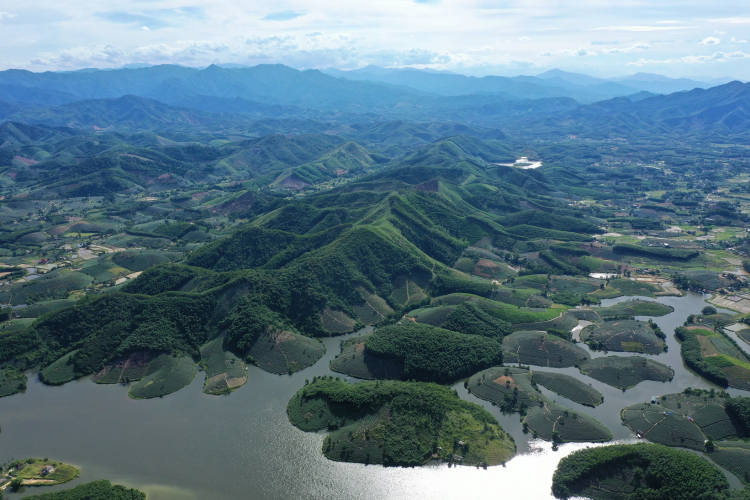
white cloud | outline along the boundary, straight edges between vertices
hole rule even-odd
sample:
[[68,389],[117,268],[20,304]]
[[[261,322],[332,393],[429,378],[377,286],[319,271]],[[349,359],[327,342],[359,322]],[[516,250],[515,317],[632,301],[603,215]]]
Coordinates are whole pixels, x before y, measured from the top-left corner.
[[737,40],[737,39],[733,37],[731,40],[732,43],[739,43],[741,44],[748,43],[748,41],[744,39],[741,40]]
[[717,38],[713,37],[706,37],[700,42],[698,43],[705,45],[717,45],[721,43],[721,40]]
[[526,36],[522,37],[521,37],[517,40],[522,41],[531,41],[531,38]]
[[642,52],[650,49],[651,45],[647,43],[637,43],[629,47],[622,48],[604,49],[603,53],[611,54],[616,53],[625,53]]
[[141,30],[146,31],[150,31],[150,30],[147,26],[143,26],[142,25]]
[[687,26],[648,26],[633,25],[629,26],[611,26],[595,28],[591,29],[591,31],[621,31],[640,32],[661,31],[676,30],[687,29]]
[[715,23],[732,24],[750,24],[750,17],[730,17],[726,18],[706,19],[700,19],[703,21]]
[[0,11],[0,21],[5,20],[3,19],[8,19],[16,17],[16,15],[8,12]]
[[575,50],[565,49],[553,51],[549,51],[541,52],[537,55],[544,57],[561,56],[596,56],[597,52],[588,50],[584,48],[582,48]]
[[640,59],[635,62],[631,62],[626,65],[630,66],[638,66],[662,64],[688,64],[723,63],[734,60],[738,60],[750,58],[750,54],[739,51],[729,53],[717,52],[708,56],[697,56],[693,55],[663,60],[645,59]]

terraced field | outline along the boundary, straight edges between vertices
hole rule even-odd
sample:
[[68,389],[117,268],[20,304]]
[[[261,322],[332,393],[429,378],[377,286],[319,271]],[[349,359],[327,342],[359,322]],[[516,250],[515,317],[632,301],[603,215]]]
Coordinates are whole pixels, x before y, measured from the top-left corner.
[[611,319],[624,318],[636,316],[652,316],[654,317],[663,316],[674,311],[673,307],[664,304],[640,299],[634,299],[615,304],[608,307],[604,307],[594,308],[594,310],[603,320]]
[[6,366],[0,370],[0,397],[8,396],[26,391],[26,385],[27,379],[26,375],[13,366]]
[[635,352],[651,354],[659,354],[664,350],[665,342],[656,335],[654,328],[650,327],[648,323],[636,320],[614,320],[588,326],[581,331],[580,338],[593,348],[602,350],[618,352]]
[[603,396],[599,391],[574,377],[562,373],[533,370],[532,375],[533,381],[543,386],[561,396],[572,401],[588,406],[595,407],[603,402]]
[[330,363],[331,370],[365,380],[379,379],[383,380],[392,379],[401,379],[403,371],[403,363],[390,359],[373,356],[365,348],[366,340],[372,333],[341,341],[341,352]]
[[609,356],[584,360],[579,366],[581,373],[604,383],[623,390],[633,387],[644,380],[669,381],[674,377],[674,371],[666,365],[646,358],[633,356]]
[[136,351],[106,366],[92,378],[93,382],[104,384],[128,383],[141,380],[147,373],[149,364],[158,354],[150,351]]
[[191,357],[178,357],[167,354],[163,354],[150,361],[146,374],[139,382],[132,386],[129,392],[129,396],[134,399],[146,399],[165,396],[182,388],[191,382],[196,372],[196,364]]
[[570,342],[540,331],[517,331],[503,339],[503,354],[505,363],[519,363],[559,368],[564,367],[575,366],[590,357],[584,349]]
[[710,458],[719,465],[730,471],[734,474],[745,484],[750,484],[750,444],[743,441],[723,441],[716,444],[714,451],[709,454]]
[[359,291],[362,297],[362,302],[352,307],[356,314],[359,321],[364,324],[371,325],[379,322],[395,311],[381,298],[360,287]]
[[475,374],[468,380],[466,386],[471,393],[480,398],[494,403],[499,406],[505,411],[516,411],[522,408],[536,406],[548,399],[534,386],[529,369],[512,367],[493,367]]
[[40,379],[45,383],[52,385],[60,385],[75,379],[75,373],[73,363],[71,358],[79,351],[75,350],[63,356],[39,372]]
[[294,373],[314,364],[325,352],[325,348],[320,341],[296,333],[269,327],[256,341],[250,350],[249,355],[253,357],[257,366],[268,372],[281,374]]
[[682,328],[677,330],[678,338],[682,339],[681,353],[687,364],[698,372],[720,384],[745,390],[750,390],[750,358],[734,341],[721,332],[697,326]]
[[705,444],[708,439],[719,440],[735,437],[740,433],[726,409],[725,401],[721,397],[710,396],[708,392],[702,392],[697,395],[681,393],[665,395],[657,398],[658,404],[643,403],[630,406],[622,410],[621,415],[623,422],[637,434],[654,442],[670,446],[686,447],[702,451],[706,450]]
[[240,387],[246,383],[247,379],[247,375],[244,363],[232,353],[222,348],[222,337],[218,337],[201,348],[202,363],[204,367],[206,375],[203,391],[208,394],[224,394],[232,391]]
[[575,411],[552,402],[545,402],[544,404],[531,407],[524,421],[534,435],[549,441],[560,442],[605,442],[611,440],[612,434],[604,425],[584,413]]

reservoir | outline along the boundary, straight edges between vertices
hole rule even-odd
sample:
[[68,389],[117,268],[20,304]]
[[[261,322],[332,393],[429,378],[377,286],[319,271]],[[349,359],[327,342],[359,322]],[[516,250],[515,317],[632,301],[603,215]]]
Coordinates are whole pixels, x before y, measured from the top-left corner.
[[[322,456],[321,447],[325,433],[304,433],[290,424],[285,413],[288,400],[314,375],[340,375],[328,370],[330,360],[339,352],[339,341],[350,336],[323,339],[328,352],[313,366],[293,375],[276,376],[251,365],[247,384],[228,396],[203,395],[204,373],[199,372],[189,387],[159,399],[133,400],[127,396],[128,387],[95,384],[87,378],[58,387],[45,386],[31,375],[26,393],[0,399],[0,462],[29,457],[50,458],[80,467],[81,478],[57,487],[29,488],[21,495],[6,494],[8,499],[68,488],[98,478],[144,490],[150,500],[197,499],[381,499],[454,498],[532,500],[552,499],[550,491],[552,475],[559,460],[568,453],[593,444],[564,444],[555,452],[550,444],[523,433],[518,413],[502,415],[498,408],[469,394],[461,382],[453,385],[462,398],[485,406],[516,441],[518,453],[507,465],[484,469],[438,465],[402,468],[332,462]],[[716,387],[684,367],[673,331],[691,314],[699,313],[707,297],[692,292],[683,297],[643,298],[672,306],[676,311],[654,320],[667,335],[668,352],[651,357],[669,366],[677,372],[670,383],[646,381],[624,392],[582,375],[574,367],[559,370],[591,384],[604,395],[604,403],[593,409],[567,400],[541,387],[543,393],[557,402],[596,418],[613,432],[613,442],[636,442],[632,432],[620,422],[620,410],[631,404],[648,401],[655,395],[678,392],[688,387],[703,388]],[[602,301],[605,306],[635,297],[623,297]],[[730,388],[731,396],[750,394]],[[739,487],[739,480],[729,475],[731,485]],[[593,357],[605,355],[594,351]],[[747,344],[739,343],[747,352]]]

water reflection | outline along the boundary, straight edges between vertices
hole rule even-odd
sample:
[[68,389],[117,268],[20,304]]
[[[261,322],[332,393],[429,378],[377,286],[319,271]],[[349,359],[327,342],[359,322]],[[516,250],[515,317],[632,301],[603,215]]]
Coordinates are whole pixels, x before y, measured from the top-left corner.
[[[52,388],[30,379],[26,394],[0,399],[0,463],[13,458],[48,457],[81,467],[81,478],[66,485],[43,489],[51,492],[102,477],[146,491],[150,500],[250,498],[254,499],[319,498],[342,499],[495,498],[499,495],[516,500],[550,499],[551,476],[560,458],[589,444],[567,444],[552,452],[551,445],[523,434],[518,414],[502,415],[497,408],[470,395],[461,382],[454,386],[463,399],[479,403],[493,413],[518,444],[519,455],[504,466],[483,469],[434,465],[417,468],[390,468],[333,462],[323,458],[321,447],[324,434],[305,433],[291,426],[285,414],[287,402],[306,380],[318,375],[330,375],[329,362],[339,351],[340,338],[324,339],[328,351],[315,366],[291,376],[277,376],[250,366],[248,384],[227,397],[203,395],[201,372],[187,388],[157,400],[129,400],[126,387],[94,385],[87,379]],[[619,410],[628,405],[647,400],[653,395],[680,391],[689,386],[707,388],[713,386],[685,368],[679,354],[679,345],[672,332],[688,315],[700,311],[706,297],[691,293],[685,297],[666,297],[651,299],[675,307],[674,313],[654,319],[667,335],[668,352],[654,357],[677,371],[672,383],[644,382],[624,392],[587,377],[581,378],[602,392],[605,403],[593,409],[568,401],[541,387],[541,391],[555,401],[593,416],[610,428],[617,441],[634,442],[632,433],[620,423]],[[559,371],[581,377],[575,367]],[[605,306],[627,299],[605,300]],[[732,395],[749,394],[731,389]],[[43,491],[27,489],[26,495]]]

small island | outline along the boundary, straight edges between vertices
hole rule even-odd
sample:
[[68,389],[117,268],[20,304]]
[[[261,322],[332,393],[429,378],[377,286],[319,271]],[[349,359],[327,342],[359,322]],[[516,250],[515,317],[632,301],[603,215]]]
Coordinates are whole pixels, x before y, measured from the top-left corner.
[[329,459],[348,462],[408,466],[421,465],[433,459],[463,465],[488,466],[503,464],[515,455],[516,446],[511,437],[505,433],[491,414],[478,405],[461,400],[455,392],[443,386],[430,383],[390,381],[367,381],[351,384],[332,377],[315,378],[289,401],[287,412],[290,422],[302,430],[312,432],[326,429],[330,432],[323,442],[323,452]]
[[729,484],[723,473],[706,460],[692,453],[655,444],[634,444],[630,445],[613,445],[579,450],[561,460],[553,476],[552,492],[556,498],[586,497],[595,500],[624,500],[636,498],[645,498],[657,500],[709,498],[713,499],[728,498]]
[[76,478],[80,473],[78,469],[70,465],[46,459],[40,459],[30,458],[23,460],[17,460],[9,463],[3,464],[0,470],[0,490],[16,491],[22,487],[29,486],[50,486],[64,483]]
[[83,484],[71,489],[55,492],[45,493],[26,497],[27,500],[145,500],[147,496],[143,492],[120,485],[113,485],[107,480],[99,480]]

